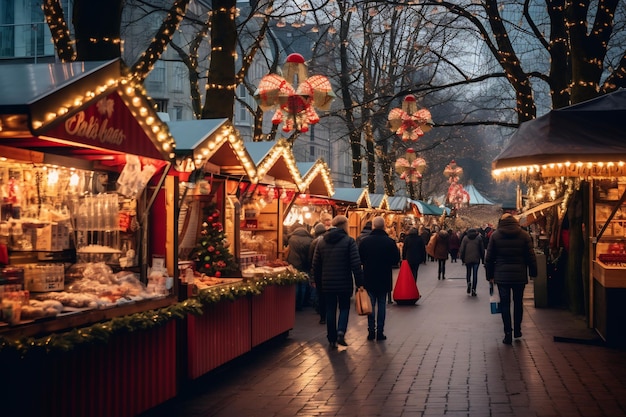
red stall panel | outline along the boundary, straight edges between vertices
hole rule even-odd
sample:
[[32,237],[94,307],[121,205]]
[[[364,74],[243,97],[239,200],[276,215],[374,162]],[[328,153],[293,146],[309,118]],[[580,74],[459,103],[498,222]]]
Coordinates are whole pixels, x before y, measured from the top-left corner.
[[204,312],[202,316],[188,316],[188,377],[194,379],[223,364],[251,350],[250,319],[250,300],[247,296],[233,301],[223,301],[203,308]]
[[256,346],[274,337],[293,329],[295,322],[295,285],[268,285],[259,296],[252,297],[252,347]]
[[176,359],[176,335],[177,321],[173,320],[154,329],[113,336],[107,343],[80,346],[69,352],[44,355],[34,355],[24,358],[21,363],[13,361],[9,366],[15,376],[14,397],[10,400],[22,402],[14,405],[3,401],[10,416],[12,411],[19,411],[19,415],[29,415],[75,417],[127,417],[135,416],[172,398],[177,395]]

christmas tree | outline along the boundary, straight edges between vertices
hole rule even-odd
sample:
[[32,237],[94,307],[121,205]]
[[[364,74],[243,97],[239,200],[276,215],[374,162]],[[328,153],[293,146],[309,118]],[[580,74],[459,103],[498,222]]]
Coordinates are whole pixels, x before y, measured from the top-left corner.
[[229,244],[225,236],[223,226],[220,220],[220,212],[216,207],[215,203],[211,203],[210,205],[204,208],[202,228],[196,249],[193,253],[193,259],[196,263],[196,270],[210,276],[214,276],[219,277],[233,272],[238,268],[233,256],[228,249]]

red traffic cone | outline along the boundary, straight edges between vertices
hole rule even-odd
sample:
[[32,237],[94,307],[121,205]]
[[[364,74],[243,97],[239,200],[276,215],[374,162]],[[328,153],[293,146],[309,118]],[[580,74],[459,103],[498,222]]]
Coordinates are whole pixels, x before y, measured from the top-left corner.
[[396,303],[400,305],[413,305],[420,299],[420,295],[412,272],[407,260],[402,260],[396,284],[393,293],[393,298]]

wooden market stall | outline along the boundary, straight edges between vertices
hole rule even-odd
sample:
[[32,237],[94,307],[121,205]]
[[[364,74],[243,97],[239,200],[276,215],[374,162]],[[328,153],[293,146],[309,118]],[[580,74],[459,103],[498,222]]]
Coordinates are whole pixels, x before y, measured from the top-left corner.
[[[567,270],[567,298],[570,309],[577,313],[576,306],[582,303],[588,322],[609,345],[626,346],[626,335],[623,331],[623,324],[626,320],[626,272],[623,266],[626,259],[626,221],[621,213],[626,207],[626,147],[624,141],[626,130],[621,122],[626,115],[626,90],[619,90],[595,99],[557,110],[521,125],[506,147],[493,163],[493,175],[526,179],[529,184],[529,201],[521,215],[534,210],[531,215],[535,223],[538,218],[544,218],[543,229],[553,219],[554,226],[544,230],[553,251],[557,242],[568,257]],[[542,205],[543,210],[535,210]]]
[[[177,169],[180,173],[182,186],[179,195],[182,207],[177,222],[181,225],[179,258],[182,269],[190,268],[197,269],[194,281],[181,284],[204,305],[203,315],[188,315],[186,333],[186,354],[184,359],[187,379],[194,379],[247,352],[256,346],[293,328],[295,321],[295,289],[293,284],[300,275],[290,272],[280,259],[284,202],[296,194],[301,179],[294,169],[295,163],[286,142],[244,143],[237,131],[227,119],[168,122],[174,137],[179,138]],[[207,224],[205,207],[215,207],[213,217],[217,212],[237,264],[237,270],[212,280],[215,284],[195,292],[195,286],[204,286],[204,275],[197,278],[202,267],[192,256]]]
[[336,214],[340,214],[344,215],[348,218],[349,230],[349,235],[354,238],[358,237],[367,220],[365,220],[372,206],[369,196],[369,191],[365,188],[358,189],[356,188],[336,188],[334,193],[332,199],[336,208]]
[[[0,244],[3,268],[0,279],[3,318],[0,322],[0,369],[10,380],[0,391],[3,415],[92,416],[133,416],[176,396],[177,320],[172,320],[178,287],[172,278],[175,266],[161,261],[168,256],[168,240],[162,229],[172,225],[163,217],[171,197],[164,190],[175,144],[166,126],[159,120],[141,86],[123,79],[120,60],[104,62],[78,62],[59,64],[0,65],[0,171],[2,187],[2,229],[12,231]],[[151,268],[158,275],[147,275]]]

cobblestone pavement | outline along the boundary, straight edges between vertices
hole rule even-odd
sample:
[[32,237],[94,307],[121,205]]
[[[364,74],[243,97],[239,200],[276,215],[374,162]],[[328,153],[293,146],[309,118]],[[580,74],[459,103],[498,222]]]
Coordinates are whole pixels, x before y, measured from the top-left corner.
[[330,351],[326,340],[325,326],[318,324],[318,317],[310,307],[298,312],[295,326],[286,339],[272,341],[185,387],[178,398],[145,413],[145,417],[178,416],[252,417],[289,416],[402,416],[533,417],[626,416],[626,352],[603,346],[594,331],[586,326],[582,318],[560,309],[539,309],[534,306],[532,284],[527,287],[524,304],[523,338],[515,340],[512,346],[502,344],[503,333],[500,315],[490,315],[487,284],[481,267],[477,298],[466,295],[465,266],[447,261],[447,279],[439,281],[436,277],[437,264],[429,262],[419,268],[418,286],[422,297],[414,306],[388,305],[386,330],[387,341],[367,341],[367,319],[352,312],[346,337],[349,346]]

